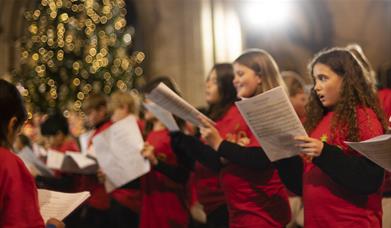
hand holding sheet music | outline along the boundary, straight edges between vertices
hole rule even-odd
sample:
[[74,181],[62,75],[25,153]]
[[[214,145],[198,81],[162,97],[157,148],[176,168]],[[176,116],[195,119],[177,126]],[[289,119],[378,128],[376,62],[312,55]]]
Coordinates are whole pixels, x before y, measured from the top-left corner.
[[145,96],[149,99],[163,108],[181,118],[192,123],[197,126],[202,126],[202,124],[198,118],[200,116],[207,118],[209,122],[214,123],[213,121],[208,118],[175,93],[163,83],[161,83],[148,94]]
[[291,157],[300,153],[300,149],[295,146],[296,142],[293,137],[303,135],[308,136],[296,113],[287,95],[282,87],[277,87],[256,96],[236,103],[242,115],[264,150],[271,161],[275,161],[281,159]]
[[382,135],[360,142],[345,142],[346,144],[366,157],[370,160],[382,167],[391,173],[391,134],[386,134]]
[[154,103],[144,103],[145,108],[147,109],[154,114],[154,116],[160,120],[169,130],[170,131],[178,131],[180,130],[174,118],[171,113],[162,108],[156,104]]
[[106,130],[94,137],[93,142],[93,146],[97,156],[98,162],[101,168],[106,175],[106,179],[112,183],[106,183],[106,190],[110,192],[115,188],[117,188],[149,172],[151,164],[142,157],[140,152],[144,144],[135,116],[130,116],[115,123]]

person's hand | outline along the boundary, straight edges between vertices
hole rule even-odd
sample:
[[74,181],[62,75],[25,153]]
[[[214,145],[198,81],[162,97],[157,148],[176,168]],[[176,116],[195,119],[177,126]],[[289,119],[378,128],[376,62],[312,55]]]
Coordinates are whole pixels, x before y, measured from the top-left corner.
[[297,145],[301,150],[301,152],[305,155],[313,157],[317,157],[321,155],[324,146],[323,142],[317,139],[306,136],[296,136],[294,139],[298,142]]
[[50,218],[46,223],[46,228],[65,228],[65,224],[61,221],[57,219],[53,218]]
[[158,164],[158,160],[155,155],[154,152],[154,147],[148,143],[146,142],[144,145],[143,149],[141,151],[142,156],[145,158],[149,160],[152,165],[156,165]]
[[100,183],[104,183],[106,179],[106,174],[99,168],[97,171],[97,177]]
[[195,202],[190,208],[190,213],[193,219],[198,222],[202,224],[206,224],[207,220],[207,216],[202,205],[199,202]]
[[204,127],[200,127],[200,132],[202,137],[208,145],[212,147],[216,152],[223,140],[218,131],[205,117],[201,116],[200,116],[198,117],[201,122],[203,126]]

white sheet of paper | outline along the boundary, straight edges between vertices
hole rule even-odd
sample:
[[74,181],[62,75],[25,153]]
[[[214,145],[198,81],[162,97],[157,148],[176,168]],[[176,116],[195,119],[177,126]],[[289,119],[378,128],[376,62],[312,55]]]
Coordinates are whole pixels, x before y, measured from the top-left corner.
[[98,166],[95,160],[88,158],[84,155],[78,152],[74,152],[66,151],[65,156],[62,164],[61,169],[62,172],[79,174],[94,174],[98,171]]
[[53,171],[48,168],[44,163],[44,162],[39,159],[34,153],[31,148],[27,147],[24,147],[17,155],[25,162],[26,166],[34,166],[34,168],[37,172],[38,170],[38,175],[47,177],[51,177],[54,175]]
[[117,188],[115,184],[108,178],[110,177],[106,177],[104,185],[105,185],[105,188],[107,192],[111,192],[115,190]]
[[77,164],[78,168],[83,169],[97,164],[95,160],[91,159],[80,153],[76,152],[67,151],[66,154],[66,155],[71,157],[74,161]]
[[[93,140],[93,146],[96,153],[99,165],[110,181],[111,181],[115,188],[117,188],[141,176],[150,171],[150,164],[142,157],[140,152],[143,147],[144,142],[135,117],[133,116],[129,116],[115,123],[106,130],[95,136]],[[110,192],[114,189],[105,189]]]
[[47,167],[67,173],[84,174],[93,174],[97,172],[98,166],[94,160],[85,156],[78,152],[74,152],[68,151],[64,153],[50,149],[49,148],[47,159]]
[[170,131],[178,131],[180,130],[172,114],[166,110],[154,103],[148,103],[150,104],[145,103],[143,104],[146,109],[153,113],[153,115],[161,121],[169,130]]
[[90,138],[93,133],[93,131],[90,131],[86,132],[81,135],[80,135],[78,139],[79,139],[81,152],[84,155],[86,155],[88,150],[88,142]]
[[69,193],[57,192],[44,189],[38,189],[38,195],[40,211],[43,218],[45,222],[51,218],[55,218],[59,220],[63,220],[67,216],[88,198],[90,197],[90,192]]
[[346,144],[366,157],[370,160],[382,167],[391,173],[391,134],[381,135],[364,141],[358,142],[345,142]]
[[96,153],[93,146],[92,145],[88,147],[86,155],[88,155],[86,156],[92,159],[95,159],[96,161]]
[[47,155],[47,159],[46,163],[49,168],[54,169],[60,170],[63,164],[64,158],[65,158],[65,154],[54,150],[49,149]]
[[47,152],[48,152],[44,147],[35,143],[33,143],[32,146],[34,154],[38,157],[45,157],[47,156]]
[[256,96],[245,100],[235,102],[245,120],[270,160],[274,161],[294,156],[300,153],[299,148],[295,147],[296,142],[293,138],[300,135],[307,135],[307,134],[286,93],[282,87],[277,87]]
[[202,116],[208,119],[210,123],[215,123],[203,114],[174,92],[163,83],[160,83],[157,87],[153,89],[150,93],[145,96],[163,108],[181,118],[192,123],[197,126],[202,126],[201,122],[198,120],[198,116]]

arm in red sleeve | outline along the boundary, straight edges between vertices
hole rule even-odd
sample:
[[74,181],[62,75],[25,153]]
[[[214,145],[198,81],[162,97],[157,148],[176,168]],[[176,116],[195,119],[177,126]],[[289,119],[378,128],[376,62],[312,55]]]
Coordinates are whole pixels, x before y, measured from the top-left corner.
[[26,168],[21,160],[12,154],[5,154],[12,152],[2,150],[0,154],[1,159],[0,166],[0,227],[5,228],[16,228],[20,227],[43,228],[44,224],[42,217],[39,210],[37,190],[36,189],[34,180]]

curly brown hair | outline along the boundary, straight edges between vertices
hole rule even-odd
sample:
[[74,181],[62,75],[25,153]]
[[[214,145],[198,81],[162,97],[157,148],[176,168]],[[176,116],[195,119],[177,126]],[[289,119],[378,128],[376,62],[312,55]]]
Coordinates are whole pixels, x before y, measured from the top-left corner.
[[[319,52],[308,66],[309,73],[315,82],[313,69],[316,64],[323,64],[327,66],[339,76],[342,77],[342,85],[340,93],[340,100],[333,110],[335,114],[333,117],[331,124],[331,141],[334,137],[337,129],[343,131],[342,133],[347,136],[346,140],[353,141],[360,141],[357,123],[357,118],[356,107],[363,107],[372,109],[383,126],[383,130],[387,129],[387,124],[384,113],[379,104],[377,96],[366,79],[368,71],[364,70],[362,64],[347,49],[341,48],[333,48],[331,49]],[[307,115],[308,113],[307,119],[304,125],[307,131],[310,132],[314,129],[329,110],[327,108],[323,107],[313,87],[311,93],[309,101],[306,107]]]

